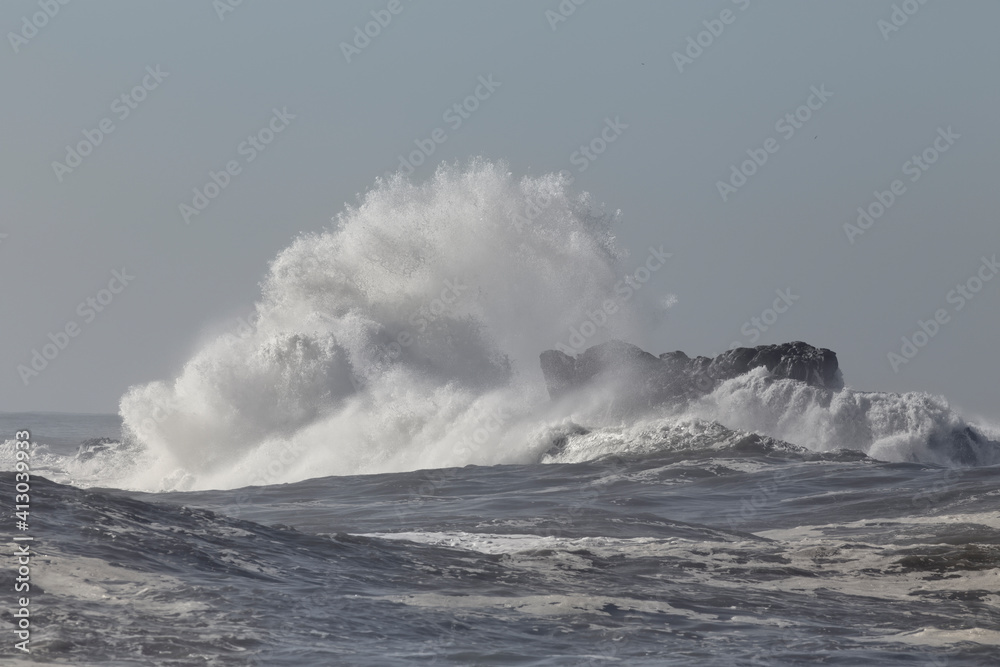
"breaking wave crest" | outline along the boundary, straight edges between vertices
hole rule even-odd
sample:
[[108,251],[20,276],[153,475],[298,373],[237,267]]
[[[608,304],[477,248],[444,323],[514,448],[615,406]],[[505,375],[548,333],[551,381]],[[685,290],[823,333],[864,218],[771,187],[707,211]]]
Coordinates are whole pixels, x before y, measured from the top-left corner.
[[[119,404],[127,436],[145,447],[151,461],[132,482],[143,489],[168,484],[197,487],[292,481],[306,477],[525,460],[531,455],[517,444],[518,421],[547,400],[537,360],[539,352],[556,344],[586,311],[613,297],[619,251],[611,230],[616,217],[593,205],[588,196],[571,193],[563,175],[515,179],[504,165],[477,160],[465,168],[442,166],[427,184],[416,185],[401,177],[381,182],[358,203],[337,217],[335,229],[300,236],[272,262],[256,312],[254,330],[243,336],[222,336],[202,347],[174,380],[132,387]],[[628,337],[633,318],[623,310],[608,327],[609,332]],[[530,205],[539,206],[529,225],[511,222]]]
[[[590,311],[615,298],[623,254],[611,232],[618,215],[595,206],[588,195],[572,193],[565,175],[515,178],[504,164],[476,159],[465,167],[442,165],[428,183],[414,184],[400,176],[383,181],[337,217],[333,229],[301,235],[270,264],[251,326],[239,335],[222,335],[202,346],[174,379],[132,387],[120,400],[126,445],[99,454],[128,460],[98,468],[117,472],[104,483],[147,490],[223,488],[291,482],[313,477],[483,464],[578,460],[638,448],[628,434],[637,428],[643,453],[656,452],[655,433],[670,432],[664,443],[694,432],[702,440],[713,437],[712,422],[726,426],[719,439],[740,442],[730,429],[758,433],[819,451],[848,447],[891,460],[979,464],[992,453],[984,435],[970,428],[941,400],[926,396],[821,391],[793,381],[776,381],[761,370],[730,381],[681,413],[652,415],[650,420],[686,420],[665,430],[655,424],[608,424],[601,414],[609,396],[596,392],[550,403],[538,363],[539,352],[554,347]],[[613,337],[636,340],[638,300],[624,304],[589,343]],[[553,433],[561,433],[571,453],[553,454]],[[969,434],[958,455],[949,449],[956,433]],[[617,428],[617,435],[602,438],[593,428]],[[514,222],[530,210],[527,225]]]
[[818,451],[854,448],[880,460],[931,463],[946,465],[991,465],[1000,462],[1000,448],[996,443],[998,432],[989,426],[974,426],[952,410],[944,398],[918,392],[901,394],[884,392],[864,392],[848,388],[832,391],[789,380],[771,378],[763,368],[724,383],[689,409],[691,416],[723,420],[728,427],[767,434]]

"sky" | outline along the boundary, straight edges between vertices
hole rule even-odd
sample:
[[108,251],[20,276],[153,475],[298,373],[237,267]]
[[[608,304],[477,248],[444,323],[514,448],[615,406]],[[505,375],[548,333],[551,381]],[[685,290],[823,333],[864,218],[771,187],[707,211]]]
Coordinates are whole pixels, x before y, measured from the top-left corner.
[[[174,2],[7,0],[0,7],[2,104],[0,108],[0,411],[116,412],[119,398],[132,385],[173,377],[202,342],[250,313],[269,262],[300,233],[329,228],[332,218],[441,128],[445,137],[411,176],[425,181],[440,161],[505,160],[516,175],[570,170],[576,186],[623,215],[616,236],[639,266],[653,245],[673,253],[669,265],[653,278],[643,299],[677,298],[667,317],[636,343],[655,353],[676,350],[712,356],[732,346],[801,340],[837,351],[848,385],[860,389],[941,393],[967,415],[1000,416],[996,377],[1000,289],[992,259],[1000,250],[996,178],[1000,3],[988,0],[955,3],[881,0],[656,2],[542,1],[523,2],[179,0]],[[479,90],[480,103],[459,122],[445,112]],[[212,200],[196,200],[214,173],[219,188]]]

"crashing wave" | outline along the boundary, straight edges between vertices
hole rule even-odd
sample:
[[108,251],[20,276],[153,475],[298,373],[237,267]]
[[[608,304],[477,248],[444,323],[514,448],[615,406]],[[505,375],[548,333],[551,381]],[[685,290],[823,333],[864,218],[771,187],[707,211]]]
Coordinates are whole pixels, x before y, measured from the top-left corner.
[[[588,195],[571,192],[565,175],[515,178],[503,164],[476,159],[465,167],[442,165],[430,181],[416,185],[400,175],[383,181],[337,217],[334,228],[301,235],[270,264],[251,326],[237,336],[223,335],[202,346],[173,379],[132,387],[119,402],[127,448],[95,452],[94,460],[128,457],[128,463],[106,463],[117,485],[146,490],[222,488],[290,482],[306,478],[482,464],[539,462],[547,449],[539,434],[568,419],[592,429],[622,424],[608,402],[621,387],[607,382],[550,401],[538,361],[539,352],[554,347],[595,311],[610,313],[591,341],[638,338],[644,302],[673,302],[653,285],[631,300],[621,297],[626,256],[611,233],[617,216],[595,206]],[[918,395],[865,394],[838,388],[839,373],[830,373],[829,357],[817,356],[820,385],[797,365],[772,364],[764,354],[758,368],[734,352],[726,375],[687,386],[684,410],[673,409],[675,418],[692,417],[818,449],[847,447],[894,460],[981,462],[992,445],[938,400]],[[648,416],[635,412],[634,421],[665,418],[663,406],[647,400]],[[692,368],[702,363],[671,353],[669,363]],[[955,433],[966,435],[960,447],[954,447]]]

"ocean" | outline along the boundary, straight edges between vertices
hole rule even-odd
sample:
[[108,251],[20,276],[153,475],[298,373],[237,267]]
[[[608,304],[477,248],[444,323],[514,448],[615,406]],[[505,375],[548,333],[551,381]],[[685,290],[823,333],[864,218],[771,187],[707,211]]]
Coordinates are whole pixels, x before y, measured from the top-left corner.
[[[175,377],[133,386],[123,394],[117,415],[0,414],[0,495],[10,508],[27,484],[31,513],[22,529],[7,517],[3,574],[4,663],[101,665],[534,665],[997,665],[1000,655],[1000,428],[960,414],[941,396],[870,391],[812,383],[767,366],[716,380],[674,402],[635,402],[642,375],[553,388],[538,355],[558,346],[576,354],[608,338],[635,339],[648,320],[631,297],[667,257],[661,252],[631,260],[617,247],[612,230],[618,216],[569,191],[561,175],[516,179],[501,165],[479,161],[465,168],[444,167],[425,185],[389,178],[338,217],[332,229],[300,236],[271,263],[255,311],[204,343]],[[30,633],[30,655],[14,648],[18,628]],[[31,431],[27,458],[18,456],[17,432]],[[30,551],[30,575],[18,575],[18,554]]]
[[[661,451],[605,456],[592,461],[466,467],[319,478],[243,489],[151,493],[75,486],[55,469],[40,468],[32,483],[32,657],[48,664],[125,665],[803,665],[996,665],[1000,631],[1000,527],[996,466],[961,468],[877,461],[857,452],[813,453],[690,423],[635,435],[671,443]],[[0,416],[6,430],[32,426],[38,442],[92,429],[107,434],[114,417],[33,414]],[[12,474],[2,473],[2,498],[14,497]],[[13,568],[4,567],[4,590],[12,590]]]

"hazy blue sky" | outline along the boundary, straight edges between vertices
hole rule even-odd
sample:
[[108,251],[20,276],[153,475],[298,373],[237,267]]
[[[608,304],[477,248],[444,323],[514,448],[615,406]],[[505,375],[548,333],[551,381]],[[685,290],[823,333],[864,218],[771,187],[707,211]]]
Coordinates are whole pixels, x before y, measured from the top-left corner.
[[[0,188],[0,410],[116,411],[118,398],[132,384],[173,377],[202,339],[250,312],[268,263],[300,231],[317,230],[440,126],[449,137],[414,175],[426,179],[437,162],[479,155],[507,160],[515,174],[571,169],[579,186],[624,215],[618,238],[641,261],[648,245],[662,245],[675,255],[644,298],[675,294],[679,300],[643,347],[714,355],[737,341],[747,345],[800,339],[837,350],[849,384],[857,388],[940,392],[970,412],[999,416],[996,343],[1000,314],[1000,280],[986,282],[970,302],[948,293],[980,272],[981,257],[1000,252],[997,210],[1000,3],[990,0],[916,3],[885,0],[656,2],[401,2],[390,23],[348,62],[342,46],[391,2],[245,1],[221,16],[210,0],[161,2],[6,0],[0,8],[2,82]],[[243,166],[227,188],[187,225],[177,209],[231,159]],[[26,387],[17,369],[72,321],[79,333]],[[948,319],[914,358],[894,372],[887,357],[941,308]],[[904,188],[884,215],[850,243],[844,227],[898,178]],[[500,86],[454,131],[441,115],[491,75]],[[608,117],[628,126],[582,174],[570,156],[600,133]],[[115,129],[70,173],[52,167],[106,117]],[[769,137],[777,149],[725,202],[717,186],[755,150],[759,159]],[[251,163],[238,146],[285,108],[294,117]],[[797,299],[755,342],[752,323],[788,288]],[[924,171],[907,162],[949,133],[937,146],[948,148]],[[678,68],[677,53],[721,27],[697,56]],[[121,270],[135,277],[118,294],[100,293]],[[775,123],[811,101],[800,128]],[[102,312],[77,305],[98,296],[113,297]],[[116,99],[146,82],[130,108]],[[59,7],[54,17],[35,16],[47,4]],[[810,98],[813,86],[832,95]]]

